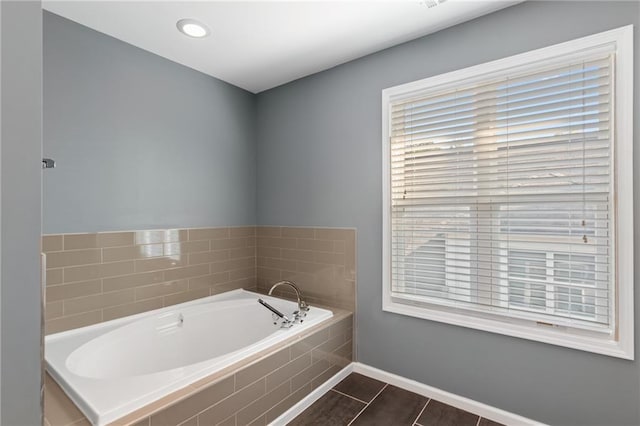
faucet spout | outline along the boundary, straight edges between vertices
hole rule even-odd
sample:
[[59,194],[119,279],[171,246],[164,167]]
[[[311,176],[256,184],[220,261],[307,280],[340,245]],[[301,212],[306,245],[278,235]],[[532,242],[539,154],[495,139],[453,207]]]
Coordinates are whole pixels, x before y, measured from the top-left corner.
[[292,288],[296,294],[299,312],[303,317],[308,310],[309,312],[309,307],[307,303],[302,299],[302,295],[300,290],[294,282],[287,280],[283,280],[274,284],[269,291],[267,295],[272,295],[273,291],[278,287],[282,285],[286,285]]

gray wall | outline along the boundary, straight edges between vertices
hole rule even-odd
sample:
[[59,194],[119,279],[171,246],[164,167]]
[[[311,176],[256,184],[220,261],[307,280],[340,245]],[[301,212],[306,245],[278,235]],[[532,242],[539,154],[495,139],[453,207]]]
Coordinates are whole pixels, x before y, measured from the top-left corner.
[[[596,425],[639,424],[640,372],[639,363],[383,312],[381,306],[381,89],[523,52],[628,24],[640,24],[640,4],[636,2],[546,2],[534,1],[521,4],[262,93],[257,100],[258,160],[258,224],[263,225],[355,226],[358,232],[358,318],[357,342],[360,361],[497,407],[552,424]],[[639,105],[640,80],[636,79],[634,98],[636,106],[635,135],[640,134]],[[635,175],[636,207],[639,200],[640,182]],[[634,161],[638,165],[640,149],[636,149]],[[636,28],[636,53],[640,43]],[[636,77],[640,68],[636,57]]]
[[41,194],[41,161],[42,59],[42,22],[40,1],[0,2],[0,60],[1,64],[0,79],[1,102],[0,109],[0,203],[1,207],[0,234],[0,347],[2,351],[0,358],[0,424],[10,426],[31,426],[42,424],[41,395],[42,379],[41,368],[42,318],[40,272]]
[[46,172],[44,182],[44,233],[92,232],[113,230],[255,224],[255,170],[254,95],[243,90],[50,13],[44,12],[44,154],[57,160],[57,168]]

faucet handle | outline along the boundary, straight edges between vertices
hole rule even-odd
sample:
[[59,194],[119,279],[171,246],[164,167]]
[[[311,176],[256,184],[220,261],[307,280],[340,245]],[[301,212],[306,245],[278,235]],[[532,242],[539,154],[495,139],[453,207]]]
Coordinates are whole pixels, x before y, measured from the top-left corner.
[[281,327],[280,328],[286,329],[290,328],[294,325],[295,321],[291,321],[287,319],[282,319]]

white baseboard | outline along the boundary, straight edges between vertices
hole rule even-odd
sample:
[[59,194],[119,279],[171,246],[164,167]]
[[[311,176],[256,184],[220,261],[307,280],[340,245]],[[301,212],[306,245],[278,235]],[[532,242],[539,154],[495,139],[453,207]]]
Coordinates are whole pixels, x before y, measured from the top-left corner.
[[522,416],[476,401],[400,376],[361,363],[353,362],[344,368],[272,422],[269,424],[275,426],[283,426],[291,421],[347,376],[353,372],[367,376],[426,397],[431,398],[491,420],[507,425],[528,426],[544,426],[544,424]]
[[292,420],[315,402],[327,392],[350,374],[353,372],[354,362],[345,367],[293,406],[269,424],[272,426],[283,426]]
[[352,366],[352,371],[390,384],[395,386],[444,403],[478,415],[485,418],[507,425],[530,426],[542,426],[544,424],[488,405],[406,378],[360,363],[355,362],[349,365]]

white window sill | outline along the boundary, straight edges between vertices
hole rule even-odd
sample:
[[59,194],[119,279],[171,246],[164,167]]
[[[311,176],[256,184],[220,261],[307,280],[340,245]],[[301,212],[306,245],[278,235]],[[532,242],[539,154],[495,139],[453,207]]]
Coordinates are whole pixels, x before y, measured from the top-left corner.
[[414,302],[404,301],[387,294],[383,298],[383,311],[429,320],[480,330],[570,348],[631,360],[634,359],[633,347],[624,345],[620,342],[615,340],[607,333],[587,333],[581,334],[566,327],[560,327],[538,324],[533,321],[506,319],[502,317],[490,318],[470,315],[469,311],[460,311],[450,308],[424,304],[419,305]]

